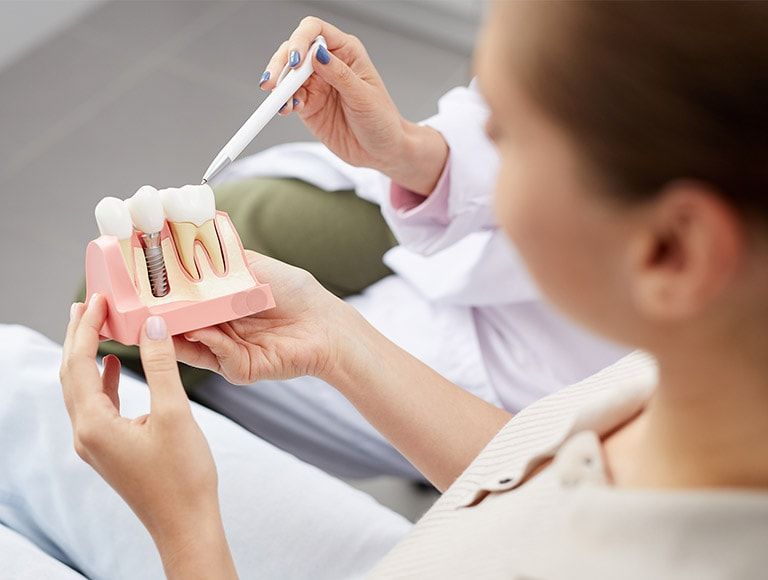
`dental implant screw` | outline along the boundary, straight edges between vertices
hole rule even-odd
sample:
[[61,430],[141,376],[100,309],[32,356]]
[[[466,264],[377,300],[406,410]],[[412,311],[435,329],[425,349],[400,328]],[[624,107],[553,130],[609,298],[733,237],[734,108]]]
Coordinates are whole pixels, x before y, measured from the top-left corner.
[[161,246],[160,232],[150,234],[144,233],[140,236],[145,256],[150,286],[152,293],[155,297],[163,297],[169,293],[168,277]]

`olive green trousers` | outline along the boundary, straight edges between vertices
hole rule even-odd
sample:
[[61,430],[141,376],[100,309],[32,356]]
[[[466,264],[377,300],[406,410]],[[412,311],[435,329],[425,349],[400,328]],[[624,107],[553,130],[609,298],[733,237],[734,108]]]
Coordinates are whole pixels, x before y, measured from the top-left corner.
[[[341,297],[359,293],[370,285],[391,273],[382,262],[383,254],[397,243],[382,217],[378,206],[360,198],[352,191],[328,192],[296,179],[274,178],[254,178],[215,187],[217,209],[228,213],[241,237],[244,247],[308,270],[330,291]],[[110,341],[101,344],[100,354],[117,354],[126,367],[142,374],[137,348]],[[207,373],[181,364],[182,378],[186,387],[191,389]],[[84,287],[80,294],[80,301],[84,296]]]

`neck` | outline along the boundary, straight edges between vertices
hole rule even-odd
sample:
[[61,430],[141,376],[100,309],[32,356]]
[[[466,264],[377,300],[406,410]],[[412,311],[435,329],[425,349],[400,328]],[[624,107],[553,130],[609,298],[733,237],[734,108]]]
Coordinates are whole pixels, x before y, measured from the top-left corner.
[[693,349],[687,353],[677,353],[673,356],[657,356],[660,369],[658,389],[643,412],[637,418],[606,441],[606,452],[617,485],[648,487],[735,487],[768,488],[768,356],[763,348],[750,352],[740,340],[731,345],[721,345],[709,352]]

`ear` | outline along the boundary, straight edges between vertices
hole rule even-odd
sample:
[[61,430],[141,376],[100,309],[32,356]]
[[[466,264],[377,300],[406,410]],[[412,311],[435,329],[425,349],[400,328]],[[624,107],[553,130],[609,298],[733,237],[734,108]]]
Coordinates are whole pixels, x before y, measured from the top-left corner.
[[721,297],[731,286],[745,259],[746,227],[741,216],[714,191],[704,184],[693,181],[675,181],[666,186],[642,213],[641,222],[632,244],[632,288],[635,305],[642,316],[661,322],[688,319],[696,316]]

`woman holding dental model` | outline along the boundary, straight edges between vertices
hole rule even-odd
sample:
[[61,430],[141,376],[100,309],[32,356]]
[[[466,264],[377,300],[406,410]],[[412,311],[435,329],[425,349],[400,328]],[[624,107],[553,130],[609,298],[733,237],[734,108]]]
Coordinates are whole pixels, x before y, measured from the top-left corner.
[[[547,295],[573,318],[606,336],[648,350],[655,358],[634,354],[601,375],[531,406],[515,418],[459,389],[387,341],[350,308],[326,292],[305,272],[257,255],[251,257],[256,276],[272,285],[278,309],[171,340],[160,317],[148,319],[141,345],[151,396],[149,414],[130,420],[120,416],[146,406],[146,397],[130,379],[118,397],[119,362],[109,357],[101,376],[94,360],[106,307],[100,298],[72,306],[61,376],[78,452],[123,497],[150,532],[169,577],[234,577],[236,573],[258,577],[355,577],[370,570],[374,577],[699,578],[755,578],[768,566],[763,541],[768,514],[768,336],[768,119],[764,106],[768,99],[768,8],[758,3],[498,3],[494,7],[477,56],[480,84],[493,112],[488,129],[498,145],[502,163],[495,200],[498,217]],[[174,356],[241,382],[314,373],[335,386],[445,494],[407,537],[408,525],[309,468],[263,448],[256,464],[248,436],[188,403],[178,378]],[[399,133],[388,111],[378,112],[387,95],[358,40],[315,18],[304,22],[279,56],[285,60],[322,32],[330,49],[316,58],[336,72],[333,82],[316,78],[297,99],[305,121],[360,162],[377,163],[374,141]],[[108,556],[87,543],[113,522],[131,525],[97,480],[61,458],[51,468],[77,501],[84,486],[101,502],[82,529],[65,533],[65,510],[57,501],[52,522],[36,519],[52,546],[90,576],[150,577],[158,571],[135,543]],[[435,185],[426,177],[393,167],[417,194]],[[426,164],[445,153],[427,144],[417,149]],[[64,428],[52,411],[43,425]],[[31,506],[45,500],[27,491]],[[389,144],[411,147],[398,137]],[[288,496],[296,510],[279,501]]]

